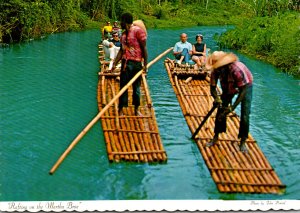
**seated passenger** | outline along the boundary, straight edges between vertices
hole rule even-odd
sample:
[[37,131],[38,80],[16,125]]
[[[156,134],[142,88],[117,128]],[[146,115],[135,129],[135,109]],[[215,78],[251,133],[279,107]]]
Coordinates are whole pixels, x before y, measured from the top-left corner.
[[108,57],[110,61],[109,70],[111,70],[113,62],[117,55],[120,49],[121,45],[120,39],[117,31],[112,33],[112,37],[113,38],[109,39],[108,38],[103,41],[104,50],[107,55],[108,53]]
[[192,54],[192,46],[187,40],[187,34],[183,33],[180,36],[180,41],[175,44],[173,51],[173,53],[176,59],[178,60],[177,63],[180,64],[183,62],[188,63]]
[[118,21],[115,21],[113,25],[112,30],[114,32],[118,32],[119,38],[121,36],[122,32],[121,28],[118,24]]
[[105,39],[106,37],[110,37],[110,33],[112,32],[112,27],[109,21],[108,21],[104,27],[103,27],[101,31],[102,35],[102,39]]
[[202,70],[202,66],[204,66],[206,57],[206,44],[201,42],[203,41],[203,36],[201,34],[197,34],[199,35],[196,35],[196,39],[197,43],[193,44],[192,49],[192,55],[193,53],[192,59],[197,65],[200,70]]
[[102,43],[104,52],[105,60],[106,61],[108,61],[110,57],[109,49],[110,43],[108,36],[106,36],[108,35],[104,36]]

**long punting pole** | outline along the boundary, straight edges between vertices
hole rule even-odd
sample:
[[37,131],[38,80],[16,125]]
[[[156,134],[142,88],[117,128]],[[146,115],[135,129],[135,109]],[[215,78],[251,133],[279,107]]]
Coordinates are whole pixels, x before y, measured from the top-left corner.
[[207,120],[218,106],[217,104],[213,104],[213,106],[206,116],[205,117],[199,126],[193,134],[191,138],[194,139],[195,139],[196,136],[201,129],[203,125],[204,125]]
[[[60,157],[54,165],[50,171],[49,174],[53,174],[62,162],[71,151],[81,139],[91,128],[100,118],[110,106],[114,104],[114,102],[118,100],[121,95],[141,76],[144,71],[140,70],[127,84],[127,85],[123,87],[115,97],[98,113],[82,131],[72,142],[62,155]],[[173,50],[173,46],[157,56],[157,57],[147,64],[147,69],[167,54],[172,50]]]

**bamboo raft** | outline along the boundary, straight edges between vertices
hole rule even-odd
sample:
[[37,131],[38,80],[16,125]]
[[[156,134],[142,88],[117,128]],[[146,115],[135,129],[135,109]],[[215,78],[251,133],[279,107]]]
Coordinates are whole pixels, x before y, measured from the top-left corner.
[[[132,104],[132,87],[129,87],[128,92],[128,99],[129,97],[128,107],[123,108],[124,115],[119,116],[118,111],[118,101],[115,102],[100,118],[104,135],[109,162],[133,161],[134,162],[164,162],[167,160],[167,156],[163,146],[161,140],[151,99],[145,74],[142,74],[141,79],[141,92],[140,99],[141,103],[139,110],[142,114],[142,116],[134,116],[134,107]],[[100,112],[104,108],[106,104],[110,102],[119,91],[119,83],[120,69],[116,69],[113,73],[108,70],[108,63],[104,59],[103,45],[99,45],[99,56],[100,68],[97,92],[98,107]]]
[[[246,142],[249,152],[245,154],[239,151],[239,141],[237,137],[239,128],[239,118],[237,114],[233,112],[227,117],[227,133],[223,133],[219,135],[219,139],[216,145],[207,148],[205,144],[213,138],[214,122],[216,114],[216,110],[206,122],[197,135],[195,141],[204,159],[213,179],[216,184],[219,191],[229,193],[268,193],[279,194],[284,192],[286,186],[282,184],[272,167],[258,146],[257,143],[250,134]],[[193,134],[199,125],[213,105],[213,99],[210,94],[210,87],[208,75],[199,72],[190,67],[176,67],[172,60],[166,59],[165,66],[167,71],[173,88],[182,109],[183,114],[191,132]]]

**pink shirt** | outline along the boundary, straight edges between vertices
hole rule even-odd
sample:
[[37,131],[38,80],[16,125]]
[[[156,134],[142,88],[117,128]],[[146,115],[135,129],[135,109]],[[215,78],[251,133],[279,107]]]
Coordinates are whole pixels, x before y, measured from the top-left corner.
[[123,32],[121,39],[123,54],[123,59],[129,60],[140,61],[138,62],[142,61],[143,55],[142,56],[142,51],[140,43],[147,40],[147,36],[144,30],[137,26],[132,25],[128,33],[128,35],[126,38],[126,32]]

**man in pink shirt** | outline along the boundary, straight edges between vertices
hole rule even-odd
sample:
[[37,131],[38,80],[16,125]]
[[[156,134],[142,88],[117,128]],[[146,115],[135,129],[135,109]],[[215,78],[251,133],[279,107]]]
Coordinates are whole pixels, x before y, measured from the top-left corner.
[[[123,88],[141,69],[147,70],[147,63],[148,55],[146,46],[147,36],[146,32],[141,28],[132,24],[133,22],[133,16],[129,13],[124,13],[121,17],[121,26],[124,31],[121,37],[121,47],[113,65],[113,70],[120,60],[122,60],[121,72],[120,77],[120,89]],[[133,104],[135,108],[135,115],[141,115],[141,113],[137,110],[140,105],[140,90],[141,78],[139,78],[132,84],[133,90]],[[122,111],[123,107],[128,107],[128,91],[125,91],[119,100],[119,115],[123,115]]]

